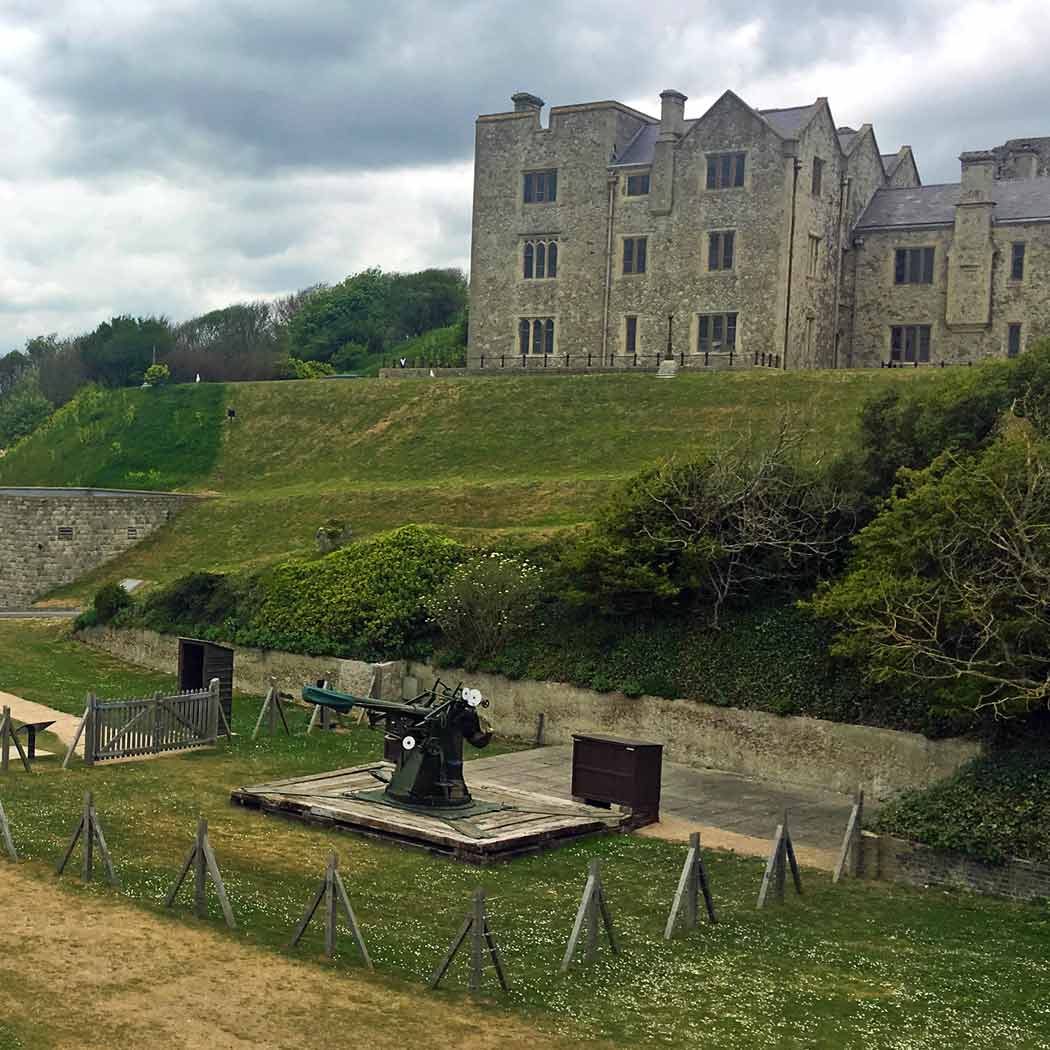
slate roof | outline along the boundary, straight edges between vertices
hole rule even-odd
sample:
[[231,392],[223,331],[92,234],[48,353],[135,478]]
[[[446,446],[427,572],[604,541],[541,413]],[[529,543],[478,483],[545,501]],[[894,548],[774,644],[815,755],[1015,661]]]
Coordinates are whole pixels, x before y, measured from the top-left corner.
[[885,154],[880,156],[887,176],[892,176],[898,166],[903,159],[902,154]]
[[779,134],[786,138],[795,138],[803,127],[807,124],[814,114],[817,108],[817,104],[811,104],[807,106],[781,109],[757,110],[761,115],[770,123]]
[[[660,123],[645,124],[624,148],[620,155],[610,162],[611,168],[651,164],[654,155],[655,145],[660,132]],[[794,138],[809,121],[817,109],[816,103],[809,106],[757,111],[767,120],[780,135],[786,138]],[[684,134],[697,123],[697,119],[684,120]]]
[[855,141],[859,133],[857,130],[849,127],[842,127],[837,129],[837,135],[842,152],[847,154]]
[[[943,184],[913,188],[886,188],[878,190],[857,225],[857,230],[895,227],[952,225],[961,190],[960,184]],[[1050,221],[1050,176],[1030,179],[1014,179],[995,182],[993,196],[996,203],[993,213],[993,222],[999,224],[1040,219]]]

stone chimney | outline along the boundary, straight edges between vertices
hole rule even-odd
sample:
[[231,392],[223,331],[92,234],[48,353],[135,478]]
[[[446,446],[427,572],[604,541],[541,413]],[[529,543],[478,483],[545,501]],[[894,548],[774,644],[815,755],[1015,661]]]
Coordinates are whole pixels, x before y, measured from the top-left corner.
[[1035,148],[1029,145],[1010,148],[1008,158],[1013,177],[1019,179],[1032,179],[1038,175],[1039,156]]
[[987,327],[991,321],[991,292],[994,248],[991,232],[994,207],[995,169],[996,163],[994,154],[986,150],[961,154],[961,185],[959,202],[956,206],[952,241],[948,254],[948,275],[946,321],[950,327],[975,330]]
[[544,100],[533,94],[526,92],[518,92],[511,96],[511,100],[514,105],[514,112],[531,112],[539,115],[545,104]]
[[975,151],[961,154],[961,193],[960,204],[989,203],[992,199],[996,163],[994,154],[989,151]]
[[684,128],[684,108],[687,96],[676,90],[668,89],[661,92],[661,111],[660,134],[661,138],[672,135],[676,138],[680,137]]

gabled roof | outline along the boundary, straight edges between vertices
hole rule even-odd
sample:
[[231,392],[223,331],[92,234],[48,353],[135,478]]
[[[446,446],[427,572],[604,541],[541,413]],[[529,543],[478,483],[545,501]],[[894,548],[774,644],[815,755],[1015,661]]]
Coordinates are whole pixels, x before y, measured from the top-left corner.
[[840,147],[844,153],[848,153],[859,138],[859,131],[850,127],[844,127],[837,128],[837,134],[839,141]]
[[[822,102],[818,101],[807,106],[782,109],[756,110],[730,91],[726,91],[709,109],[708,114],[728,96],[767,123],[776,134],[786,139],[796,138],[813,118]],[[659,122],[643,125],[618,155],[609,162],[611,168],[652,164],[656,142],[660,133]],[[682,138],[689,134],[704,118],[684,120]]]
[[802,129],[810,122],[817,110],[819,104],[815,103],[807,106],[782,109],[770,109],[757,111],[783,138],[796,138]]
[[[884,188],[877,191],[858,223],[857,230],[919,226],[944,226],[953,224],[961,189],[960,184],[944,184],[913,188]],[[994,184],[993,197],[996,203],[993,212],[993,222],[1000,224],[1015,222],[1041,220],[1050,221],[1050,177],[998,181]]]
[[903,153],[895,154],[882,154],[881,158],[887,177],[892,176],[903,159]]

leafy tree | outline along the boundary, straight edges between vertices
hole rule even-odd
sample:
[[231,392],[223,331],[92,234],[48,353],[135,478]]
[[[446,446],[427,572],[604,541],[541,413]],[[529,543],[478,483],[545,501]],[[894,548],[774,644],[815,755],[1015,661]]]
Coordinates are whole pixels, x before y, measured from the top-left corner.
[[840,626],[836,650],[854,658],[877,681],[888,681],[926,696],[931,704],[1009,714],[1046,706],[1050,700],[1050,444],[1030,421],[1008,415],[988,448],[976,453],[945,452],[923,471],[902,470],[898,487],[878,517],[855,537],[856,552],[844,577],[820,590],[812,601],[813,611]]
[[48,419],[53,409],[52,405],[40,392],[35,372],[30,369],[22,373],[17,381],[0,399],[0,448],[10,446],[23,437],[33,432],[37,427]]
[[349,343],[363,344],[375,353],[382,350],[391,326],[389,286],[391,280],[378,269],[371,269],[349,277],[338,285],[312,295],[292,318],[288,324],[289,345],[292,356],[303,360],[330,361],[337,351]]
[[144,374],[144,381],[152,386],[161,386],[171,381],[171,372],[167,364],[160,363],[149,365]]
[[456,269],[427,269],[416,273],[391,275],[389,295],[390,294],[397,338],[414,337],[433,329],[447,326],[465,309],[467,298],[467,283],[463,271]]
[[159,357],[167,354],[174,346],[173,332],[167,320],[162,318],[133,318],[129,316],[120,316],[99,325],[97,330],[79,340],[80,354],[86,368],[88,378],[109,386],[122,386],[134,382],[141,382],[142,376],[153,360],[154,351]]

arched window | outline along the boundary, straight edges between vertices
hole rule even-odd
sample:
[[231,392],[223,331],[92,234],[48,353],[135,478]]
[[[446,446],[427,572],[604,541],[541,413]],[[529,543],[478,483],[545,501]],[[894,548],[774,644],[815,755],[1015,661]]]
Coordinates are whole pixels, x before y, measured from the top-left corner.
[[530,322],[526,319],[521,319],[519,323],[519,352],[523,355],[528,353],[529,348]]
[[543,351],[543,322],[537,318],[533,323],[533,341],[532,352],[535,354],[541,354]]
[[554,350],[554,321],[551,319],[546,319],[544,326],[544,353],[549,354],[553,354]]
[[548,247],[547,260],[547,273],[548,277],[553,278],[557,276],[558,246],[556,242],[551,242]]
[[533,251],[534,251],[532,242],[526,242],[524,249],[524,277],[527,279],[533,277],[534,269]]
[[537,242],[535,247],[536,253],[536,260],[535,273],[537,278],[542,278],[546,276],[546,244],[543,242]]

